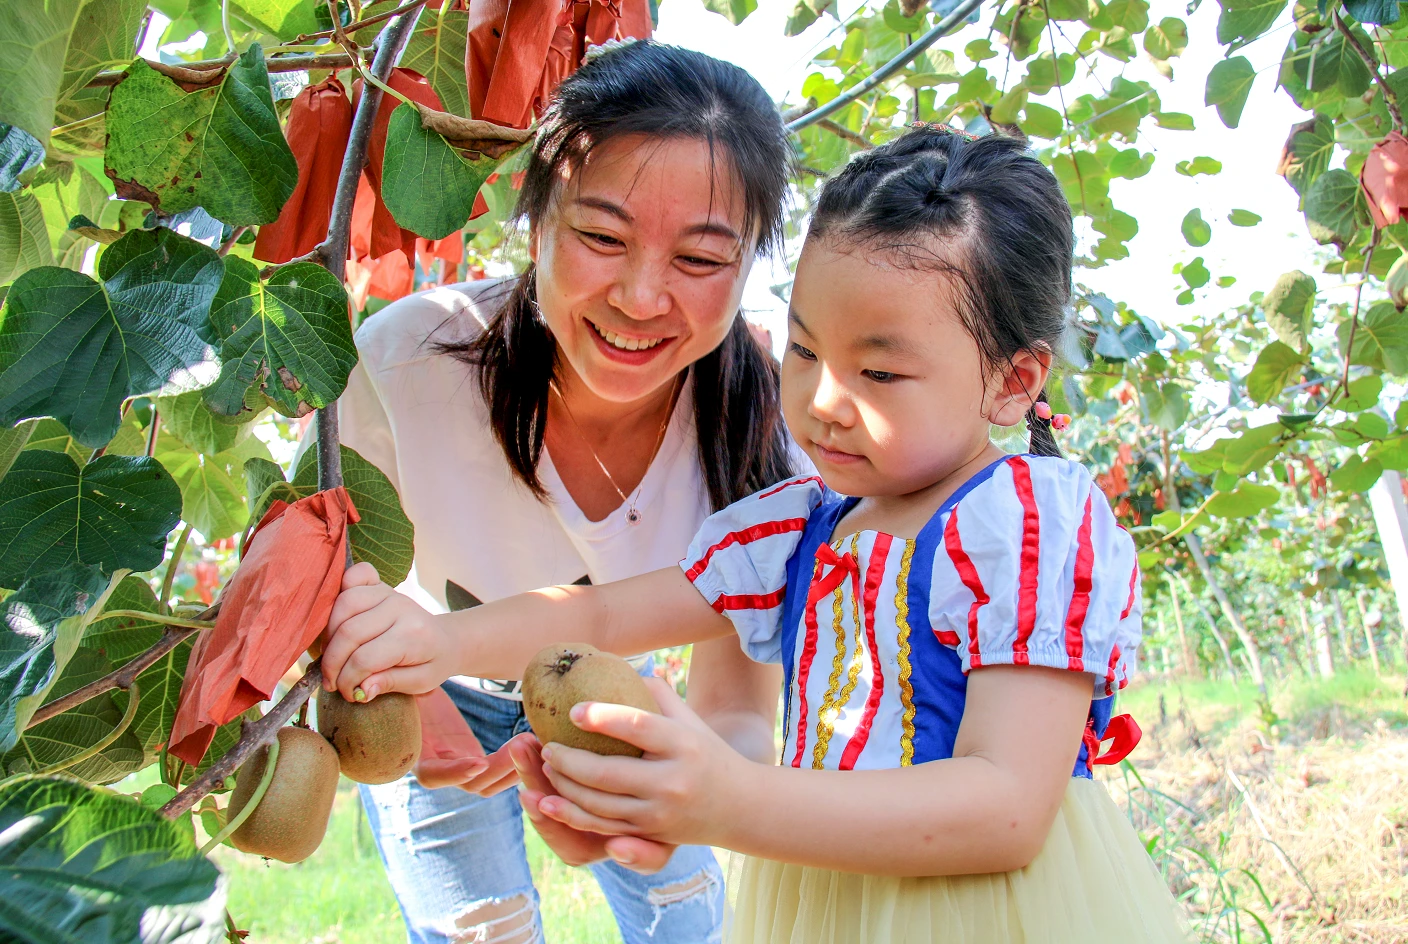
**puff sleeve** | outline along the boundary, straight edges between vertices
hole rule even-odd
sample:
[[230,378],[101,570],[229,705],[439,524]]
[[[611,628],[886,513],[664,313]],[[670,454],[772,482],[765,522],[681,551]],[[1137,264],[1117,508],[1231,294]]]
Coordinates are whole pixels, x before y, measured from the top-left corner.
[[931,625],[941,641],[957,650],[965,670],[993,664],[1036,665],[1092,674],[1095,698],[1108,697],[1127,683],[1141,636],[1142,601],[1136,551],[1132,538],[1118,525],[1106,501],[1083,466],[1061,458],[1014,456],[998,465],[988,479],[965,495],[948,513],[936,553],[930,605]]
[[706,518],[680,565],[683,572],[710,605],[733,622],[745,652],[757,662],[779,662],[781,658],[780,632],[788,561],[800,542],[810,514],[822,501],[823,487],[818,476],[806,476],[776,485],[737,502]]

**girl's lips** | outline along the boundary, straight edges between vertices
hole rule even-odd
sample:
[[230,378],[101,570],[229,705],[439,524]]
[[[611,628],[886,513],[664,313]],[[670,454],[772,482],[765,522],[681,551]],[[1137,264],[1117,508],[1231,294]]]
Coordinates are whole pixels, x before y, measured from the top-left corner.
[[664,338],[652,348],[632,351],[619,348],[609,342],[588,323],[585,329],[605,357],[614,362],[632,366],[639,366],[650,362],[669,346],[676,338]]
[[816,450],[818,458],[833,464],[849,464],[864,461],[864,456],[829,449],[817,443],[813,443]]

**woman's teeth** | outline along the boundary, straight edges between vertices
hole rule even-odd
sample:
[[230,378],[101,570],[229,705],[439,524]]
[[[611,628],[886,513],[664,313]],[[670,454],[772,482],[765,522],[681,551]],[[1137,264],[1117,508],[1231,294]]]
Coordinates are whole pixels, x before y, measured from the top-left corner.
[[593,323],[592,328],[607,342],[618,349],[631,351],[652,349],[664,340],[660,338],[648,339],[630,339],[624,338],[612,332],[604,330]]

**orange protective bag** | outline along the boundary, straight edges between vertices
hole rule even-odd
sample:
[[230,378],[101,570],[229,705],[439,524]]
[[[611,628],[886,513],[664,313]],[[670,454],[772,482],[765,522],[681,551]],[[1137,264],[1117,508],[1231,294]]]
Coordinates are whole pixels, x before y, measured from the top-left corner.
[[349,138],[354,111],[342,83],[330,75],[325,81],[303,89],[292,102],[285,136],[297,162],[298,178],[294,192],[275,221],[259,228],[254,250],[254,257],[270,263],[282,263],[310,251],[326,237],[337,181]]
[[348,524],[360,520],[349,496],[342,486],[288,504],[277,500],[262,519],[246,546],[241,565],[221,596],[221,608],[214,627],[201,633],[188,662],[169,744],[170,753],[193,766],[200,764],[217,728],[272,695],[279,680],[326,627],[344,575]]
[[[393,96],[383,95],[368,143],[368,156],[363,175],[370,186],[375,199],[370,236],[369,258],[375,259],[393,250],[401,249],[407,260],[414,259],[416,234],[399,226],[381,199],[382,168],[391,113],[402,103]],[[429,84],[419,73],[398,67],[392,70],[386,84],[415,102],[437,110],[442,110],[441,102]],[[360,79],[354,83],[354,105],[360,98],[362,84]]]
[[1376,227],[1381,228],[1398,222],[1408,204],[1408,138],[1397,132],[1390,132],[1387,137],[1374,146],[1365,160],[1360,176],[1361,186],[1366,196],[1371,216]]

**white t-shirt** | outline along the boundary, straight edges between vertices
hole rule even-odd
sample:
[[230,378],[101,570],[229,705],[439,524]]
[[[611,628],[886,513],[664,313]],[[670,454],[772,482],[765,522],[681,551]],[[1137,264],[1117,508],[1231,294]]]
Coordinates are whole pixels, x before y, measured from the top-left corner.
[[446,612],[446,581],[452,581],[485,602],[541,587],[572,583],[586,575],[594,585],[676,565],[710,510],[698,455],[691,382],[684,386],[658,452],[633,497],[641,520],[629,524],[621,507],[597,522],[587,520],[565,489],[545,448],[537,470],[551,500],[540,501],[515,477],[494,435],[473,368],[435,349],[435,342],[463,341],[476,336],[508,294],[512,283],[481,281],[439,287],[400,299],[366,320],[354,336],[360,357],[339,404],[342,441],[389,476],[415,529],[415,565],[401,589],[433,612]]

